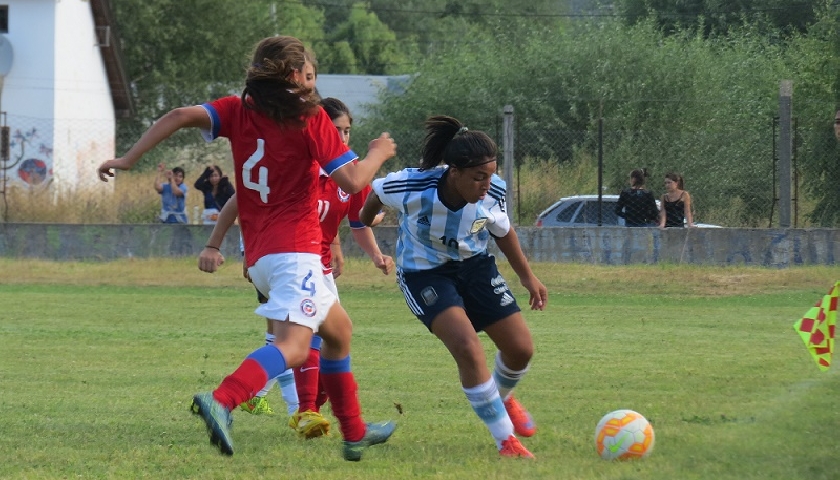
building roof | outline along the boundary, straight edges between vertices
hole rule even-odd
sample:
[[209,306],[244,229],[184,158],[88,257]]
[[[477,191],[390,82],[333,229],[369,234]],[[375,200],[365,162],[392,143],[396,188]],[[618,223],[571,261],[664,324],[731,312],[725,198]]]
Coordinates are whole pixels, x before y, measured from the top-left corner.
[[115,112],[118,118],[124,118],[132,116],[135,112],[125,65],[120,45],[120,41],[113,14],[110,0],[90,0],[90,4],[94,21],[97,31],[98,40],[108,79]]
[[378,95],[383,90],[393,93],[401,94],[412,77],[408,75],[391,76],[319,74],[317,80],[317,88],[321,98],[332,97],[337,98],[347,105],[354,117],[359,118],[365,117],[369,112],[368,105],[378,103]]

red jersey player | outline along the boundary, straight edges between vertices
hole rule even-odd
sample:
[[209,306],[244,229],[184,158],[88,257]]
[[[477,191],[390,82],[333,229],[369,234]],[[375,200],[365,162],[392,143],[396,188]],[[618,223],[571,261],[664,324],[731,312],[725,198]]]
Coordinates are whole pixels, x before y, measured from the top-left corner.
[[[347,217],[355,240],[381,271],[388,275],[394,268],[394,260],[389,256],[383,255],[376,242],[372,230],[360,221],[359,213],[371,189],[368,185],[362,191],[352,195],[347,193],[334,181],[322,172],[319,181],[318,213],[323,235],[321,247],[321,259],[326,282],[338,297],[338,293],[334,278],[340,275],[343,264],[338,234],[341,221]],[[307,360],[298,368],[293,369],[299,402],[299,411],[292,416],[289,424],[304,438],[314,438],[327,433],[329,429],[329,421],[320,414],[320,407],[327,399],[319,389],[319,371],[321,339],[314,334]],[[343,102],[334,98],[326,98],[321,101],[322,106],[332,120],[344,143],[348,145],[352,118],[349,109]],[[374,225],[382,221],[380,215]]]
[[[181,128],[200,127],[208,140],[224,135],[230,140],[237,180],[237,205],[250,276],[258,290],[268,292],[269,302],[258,307],[257,313],[274,320],[276,342],[253,351],[214,391],[194,395],[191,410],[203,419],[212,442],[224,454],[233,455],[230,411],[256,393],[269,379],[304,362],[314,330],[323,337],[321,376],[343,435],[343,455],[346,460],[359,461],[366,446],[385,442],[395,430],[394,422],[364,423],[361,418],[357,387],[350,365],[351,320],[333,293],[327,288],[320,272],[321,231],[317,215],[317,185],[319,165],[346,191],[356,193],[368,185],[381,165],[395,153],[395,145],[386,132],[371,142],[367,157],[357,163],[355,155],[340,139],[312,89],[303,86],[304,45],[294,37],[276,36],[259,41],[248,69],[242,98],[226,97],[204,105],[172,110],[150,127],[123,157],[105,162],[97,168],[101,181],[114,176],[112,169],[129,170],[143,154]],[[202,271],[214,272],[224,260],[218,248],[233,220],[220,218],[198,260]]]

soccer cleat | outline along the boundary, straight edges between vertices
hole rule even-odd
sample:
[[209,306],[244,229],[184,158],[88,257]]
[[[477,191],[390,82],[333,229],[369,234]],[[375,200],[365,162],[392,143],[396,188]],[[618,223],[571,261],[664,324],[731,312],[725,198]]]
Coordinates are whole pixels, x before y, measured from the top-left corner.
[[308,410],[303,412],[297,412],[290,417],[289,426],[297,432],[302,437],[309,439],[328,435],[330,428],[330,422],[318,412]]
[[240,404],[240,409],[254,415],[273,415],[274,413],[265,397],[256,396],[247,401]]
[[534,435],[536,431],[536,425],[528,411],[516,400],[512,394],[504,402],[505,407],[510,418],[514,426],[514,432],[518,435],[524,437],[530,437]]
[[385,421],[387,422],[371,423],[366,424],[366,431],[364,436],[361,440],[354,442],[344,440],[343,451],[343,456],[345,460],[352,461],[360,461],[364,449],[372,445],[380,444],[386,442],[396,428],[396,424],[392,421]]
[[216,445],[223,454],[228,455],[233,455],[233,444],[230,432],[232,425],[232,417],[230,413],[224,406],[214,399],[211,392],[195,394],[191,407],[192,413],[202,417],[206,425],[210,438],[212,444]]
[[511,435],[507,440],[502,441],[502,446],[498,453],[503,457],[535,459],[534,455],[523,446],[515,436]]

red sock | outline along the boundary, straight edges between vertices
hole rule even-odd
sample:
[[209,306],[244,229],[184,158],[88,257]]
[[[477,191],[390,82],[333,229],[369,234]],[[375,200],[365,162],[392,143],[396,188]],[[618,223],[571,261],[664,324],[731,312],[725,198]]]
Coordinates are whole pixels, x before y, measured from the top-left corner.
[[358,389],[352,372],[326,373],[322,371],[321,378],[328,397],[331,402],[333,414],[338,418],[343,438],[347,441],[358,441],[362,439],[366,431],[366,427],[361,417],[361,411],[357,393]]
[[293,370],[299,401],[299,411],[304,412],[308,410],[318,412],[321,404],[317,404],[317,399],[320,392],[319,384],[320,356],[320,350],[312,348],[309,352],[307,359],[299,368],[294,368]]
[[216,390],[212,391],[214,399],[223,405],[230,411],[234,410],[238,405],[254,397],[265,385],[268,379],[265,371],[261,365],[255,360],[251,358],[246,358],[242,363],[238,369],[224,379]]
[[315,404],[318,410],[328,401],[328,397],[324,388],[322,380],[319,378],[318,390],[318,394],[316,398]]

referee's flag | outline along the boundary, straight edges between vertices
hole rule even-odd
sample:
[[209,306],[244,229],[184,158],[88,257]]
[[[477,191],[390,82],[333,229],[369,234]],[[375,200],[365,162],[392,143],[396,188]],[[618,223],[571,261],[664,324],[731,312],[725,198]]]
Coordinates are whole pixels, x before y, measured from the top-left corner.
[[840,295],[840,280],[830,290],[815,306],[808,310],[804,316],[794,324],[794,328],[799,334],[811,355],[816,362],[821,371],[825,371],[829,369],[834,348],[834,342],[838,302],[838,295]]

